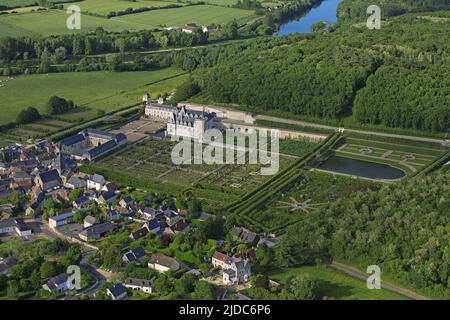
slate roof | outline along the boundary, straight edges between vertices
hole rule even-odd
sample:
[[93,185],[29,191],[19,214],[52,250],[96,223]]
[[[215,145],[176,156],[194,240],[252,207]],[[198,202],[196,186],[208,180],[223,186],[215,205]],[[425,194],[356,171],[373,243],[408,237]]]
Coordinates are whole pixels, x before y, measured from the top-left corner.
[[113,287],[108,288],[108,290],[111,294],[113,297],[117,299],[120,296],[126,293],[127,292],[125,287],[120,283],[116,283]]
[[48,218],[55,221],[62,221],[67,219],[71,217],[73,217],[74,213],[73,211],[71,211],[67,212],[61,213],[55,216]]
[[59,180],[60,178],[58,171],[55,169],[45,172],[41,173],[40,172],[38,176],[39,176],[43,183],[47,183],[53,181]]
[[9,219],[0,221],[0,229],[5,228],[15,227],[20,231],[22,232],[32,230],[26,224],[22,218],[11,218]]
[[136,240],[145,236],[149,232],[147,228],[142,228],[136,231],[131,233],[131,237]]
[[148,230],[153,230],[159,228],[159,224],[158,220],[154,218],[154,219],[149,220],[146,224],[148,228]]
[[102,175],[96,174],[95,174],[91,176],[89,180],[90,180],[97,183],[102,184],[104,184],[106,180],[105,179]]
[[78,143],[84,141],[85,138],[84,135],[80,134],[76,134],[76,135],[71,136],[60,141],[60,145],[70,146]]
[[84,196],[82,196],[80,197],[73,202],[75,202],[77,206],[79,206],[90,203],[91,201],[88,197]]
[[52,291],[56,290],[59,286],[68,280],[68,275],[65,273],[63,273],[52,278],[47,281],[46,284],[51,291]]
[[124,281],[125,285],[128,285],[142,287],[153,287],[153,284],[151,280],[134,278],[128,278]]

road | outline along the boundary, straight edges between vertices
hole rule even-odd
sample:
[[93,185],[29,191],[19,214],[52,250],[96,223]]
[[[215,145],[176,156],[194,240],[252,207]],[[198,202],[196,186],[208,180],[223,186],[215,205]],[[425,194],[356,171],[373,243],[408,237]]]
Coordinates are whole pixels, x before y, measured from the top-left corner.
[[[380,132],[374,132],[361,130],[349,129],[345,129],[346,132],[349,132],[361,134],[367,134],[384,137],[397,138],[425,142],[444,144],[444,142],[448,146],[449,142],[443,139],[430,138],[405,135],[384,133]],[[338,127],[332,126],[313,123],[302,121],[282,118],[271,116],[261,115],[257,115],[256,119],[276,122],[281,123],[311,127],[330,130],[336,130],[340,128]]]
[[[335,261],[333,261],[329,266],[350,276],[353,278],[364,281],[365,282],[370,274],[365,273],[358,269],[350,265],[345,264]],[[414,300],[431,300],[430,298],[423,296],[412,291],[382,280],[381,283],[381,287],[386,290],[402,295]]]
[[[83,294],[91,296],[102,287],[102,286],[108,279],[96,268],[89,264],[88,260],[90,255],[96,251],[91,248],[87,246],[84,252],[79,266],[89,272],[95,281],[93,285],[88,288],[82,290],[75,295],[77,296]],[[31,218],[25,220],[26,222],[32,229],[35,234],[41,234],[53,241],[58,238],[66,239],[71,242],[69,238],[65,236],[56,230],[55,230],[50,227],[40,219]]]

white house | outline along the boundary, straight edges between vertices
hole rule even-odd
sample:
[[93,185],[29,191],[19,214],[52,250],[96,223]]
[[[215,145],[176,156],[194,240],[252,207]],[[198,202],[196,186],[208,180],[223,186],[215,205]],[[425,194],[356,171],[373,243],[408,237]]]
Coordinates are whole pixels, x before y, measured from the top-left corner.
[[215,268],[223,269],[222,280],[225,285],[232,285],[244,283],[248,282],[251,275],[251,267],[250,263],[246,260],[230,257],[222,253],[216,251],[212,257],[212,263]]
[[30,236],[32,233],[32,231],[25,223],[22,218],[12,218],[0,221],[0,234],[14,234],[14,233],[21,237],[26,236]]
[[52,228],[56,228],[65,225],[70,224],[74,215],[74,212],[72,211],[67,211],[69,212],[64,212],[57,215],[49,218],[49,226]]
[[55,292],[60,293],[68,290],[69,288],[68,275],[64,273],[50,279],[42,286],[44,290],[46,290],[50,292]]
[[114,287],[108,288],[106,292],[108,296],[112,298],[112,300],[123,300],[127,298],[127,293],[126,288],[120,283],[118,283],[113,286]]
[[105,178],[101,175],[97,174],[93,174],[87,181],[87,188],[90,189],[94,189],[98,191],[99,191],[102,189],[106,182]]
[[140,279],[134,278],[127,278],[124,283],[123,283],[125,287],[130,289],[145,293],[150,294],[153,292],[153,284],[151,280]]
[[170,271],[168,270],[176,271],[180,268],[180,264],[173,258],[166,256],[162,254],[152,254],[149,260],[148,267],[162,273],[165,272]]

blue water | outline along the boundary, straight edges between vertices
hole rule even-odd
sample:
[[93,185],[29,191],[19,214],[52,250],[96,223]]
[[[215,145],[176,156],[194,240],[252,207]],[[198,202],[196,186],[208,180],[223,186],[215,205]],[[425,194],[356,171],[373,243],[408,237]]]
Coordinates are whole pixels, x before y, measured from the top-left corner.
[[280,29],[276,36],[283,36],[291,34],[300,33],[307,33],[311,31],[311,27],[317,22],[323,21],[325,22],[332,23],[337,22],[337,6],[343,0],[324,0],[319,6],[312,9],[307,13],[300,17],[284,24],[280,26]]

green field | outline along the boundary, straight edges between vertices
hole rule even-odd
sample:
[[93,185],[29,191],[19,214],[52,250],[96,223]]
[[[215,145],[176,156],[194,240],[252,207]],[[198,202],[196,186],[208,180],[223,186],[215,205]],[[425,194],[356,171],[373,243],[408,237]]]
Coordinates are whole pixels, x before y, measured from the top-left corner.
[[403,300],[408,299],[403,296],[383,289],[381,290],[371,290],[367,289],[366,285],[363,281],[357,280],[343,273],[326,266],[320,265],[313,266],[305,266],[272,272],[269,276],[272,279],[278,282],[283,282],[289,277],[306,273],[309,274],[319,282],[319,294],[330,298],[344,300]]
[[110,19],[82,14],[81,19],[81,30],[69,30],[66,26],[66,21],[68,16],[64,10],[50,10],[10,14],[0,16],[0,37],[7,36],[55,35],[60,34],[67,34],[92,31],[99,27],[103,27],[106,31],[118,32],[127,30],[131,31],[151,29],[159,27],[172,27],[181,26],[192,22],[200,25],[205,24],[222,24],[227,23],[235,19],[240,22],[246,21],[254,15],[253,11],[230,8],[217,8],[217,6],[199,5],[179,8],[156,10],[141,13],[122,16]]
[[238,21],[243,21],[254,15],[253,11],[230,8],[217,8],[216,6],[202,5],[197,5],[180,8],[170,9],[164,9],[164,11],[150,11],[131,15],[121,16],[110,20],[119,21],[127,23],[133,23],[148,27],[167,27],[182,26],[188,23],[197,23],[198,25],[221,24],[227,23],[235,19]]
[[[86,12],[98,14],[107,16],[106,15],[112,11],[121,11],[129,8],[138,9],[136,8],[151,7],[160,8],[175,4],[177,3],[172,2],[159,1],[147,0],[137,0],[133,2],[132,1],[114,0],[85,0],[83,1],[75,2],[65,5],[65,8],[71,5],[75,5],[79,6],[82,12]],[[183,2],[178,5],[185,5]]]
[[173,67],[161,70],[153,71],[131,72],[116,73],[112,72],[66,73],[59,73],[23,76],[17,77],[4,82],[5,86],[0,88],[0,97],[4,113],[0,120],[0,125],[15,121],[18,114],[21,110],[29,106],[34,106],[45,113],[45,106],[50,96],[55,95],[71,99],[78,105],[89,108],[81,113],[68,114],[64,116],[65,119],[73,121],[80,117],[87,119],[96,115],[98,109],[107,112],[119,109],[140,101],[142,94],[149,89],[145,86],[183,73]]

